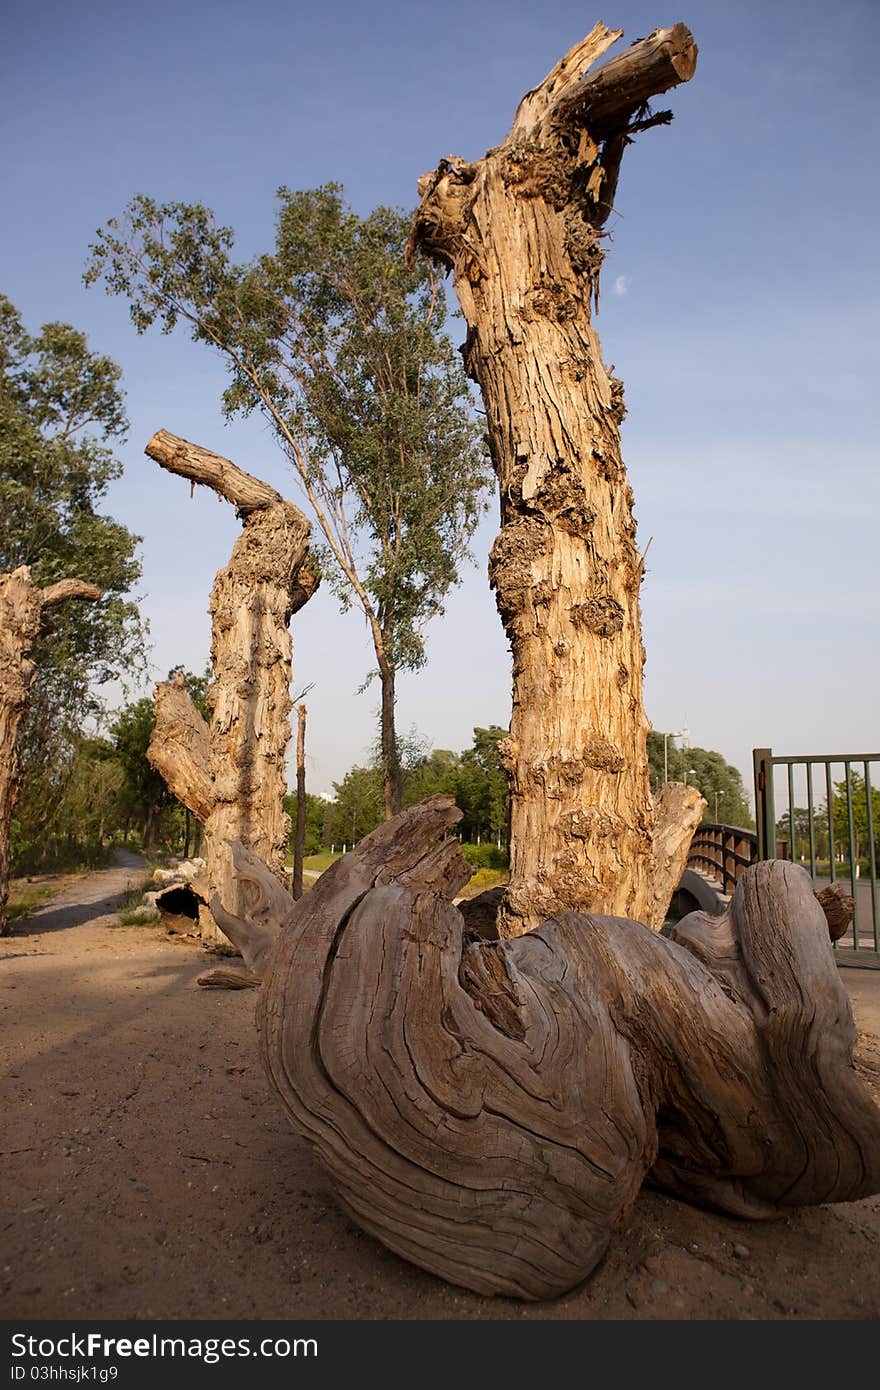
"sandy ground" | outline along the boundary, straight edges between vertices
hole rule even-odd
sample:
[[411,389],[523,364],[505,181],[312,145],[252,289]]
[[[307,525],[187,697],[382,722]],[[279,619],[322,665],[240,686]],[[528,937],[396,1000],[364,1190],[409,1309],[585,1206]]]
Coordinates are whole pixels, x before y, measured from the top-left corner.
[[[777,1224],[750,1224],[693,1209],[655,1192],[643,1191],[630,1226],[589,1281],[564,1299],[535,1306],[471,1296],[409,1265],[357,1230],[336,1207],[327,1183],[269,1091],[257,1057],[253,993],[201,990],[195,979],[214,963],[195,943],[170,940],[158,927],[113,927],[112,906],[126,886],[143,878],[133,855],[124,866],[71,881],[0,945],[0,1024],[3,1040],[0,1157],[0,1302],[6,1318],[141,1318],[792,1319],[862,1319],[880,1316],[880,1198],[801,1212]],[[880,972],[847,970],[860,1026],[880,1033]],[[859,1046],[867,1076],[880,1084],[880,1042],[868,1033]]]

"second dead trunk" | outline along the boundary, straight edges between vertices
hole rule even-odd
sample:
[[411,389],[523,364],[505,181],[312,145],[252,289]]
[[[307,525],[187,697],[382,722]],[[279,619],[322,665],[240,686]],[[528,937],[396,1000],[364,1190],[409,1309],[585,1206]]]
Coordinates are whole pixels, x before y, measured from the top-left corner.
[[[212,488],[235,506],[243,525],[228,564],[217,573],[211,597],[213,679],[206,696],[211,715],[209,727],[189,698],[181,676],[157,686],[155,696],[157,718],[147,755],[173,792],[203,825],[209,887],[232,912],[241,907],[239,886],[232,872],[230,841],[239,841],[257,852],[281,881],[285,881],[291,824],[282,804],[286,793],[286,753],[290,738],[291,617],[314,592],[317,582],[307,566],[309,523],[294,505],[226,459],[161,430],[148,443],[146,453],[168,471]],[[220,940],[208,920],[201,935]]]

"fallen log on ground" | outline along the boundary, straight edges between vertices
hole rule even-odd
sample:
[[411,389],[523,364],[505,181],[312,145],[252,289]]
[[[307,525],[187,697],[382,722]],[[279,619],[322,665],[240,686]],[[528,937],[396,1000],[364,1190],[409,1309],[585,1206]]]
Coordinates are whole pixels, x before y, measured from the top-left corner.
[[723,918],[691,913],[669,939],[625,919],[563,913],[517,939],[469,942],[452,898],[471,874],[454,839],[440,840],[461,816],[448,797],[434,797],[384,824],[324,874],[309,894],[295,904],[253,853],[236,846],[233,863],[249,913],[234,919],[214,899],[214,914],[263,981],[258,1017],[264,1063],[296,1129],[308,1139],[351,1217],[395,1252],[452,1282],[479,1292],[534,1299],[558,1296],[588,1276],[623,1225],[646,1179],[683,1198],[742,1217],[768,1220],[798,1206],[860,1198],[880,1188],[880,1112],[851,1064],[856,1031],[831,950],[829,928],[805,870],[788,862],[763,862],[746,871]]

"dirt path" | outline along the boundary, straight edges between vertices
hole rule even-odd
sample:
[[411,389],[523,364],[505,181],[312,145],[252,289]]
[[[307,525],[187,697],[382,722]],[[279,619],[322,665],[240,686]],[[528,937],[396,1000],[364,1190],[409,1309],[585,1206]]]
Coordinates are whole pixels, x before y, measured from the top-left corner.
[[[608,1257],[589,1282],[564,1299],[539,1306],[470,1296],[403,1262],[354,1228],[336,1207],[325,1180],[268,1090],[257,1058],[253,992],[205,991],[195,981],[211,961],[196,944],[172,942],[156,927],[113,927],[112,904],[139,872],[133,861],[71,883],[0,944],[0,1023],[3,1039],[0,1157],[0,1297],[6,1318],[166,1317],[271,1318],[867,1318],[880,1316],[880,1198],[798,1213],[775,1225],[754,1225],[699,1211],[652,1192],[641,1194],[630,1230],[615,1239]],[[861,977],[855,1008],[877,1011],[880,971],[876,989]],[[880,1081],[880,1046],[868,1037],[862,1053]]]

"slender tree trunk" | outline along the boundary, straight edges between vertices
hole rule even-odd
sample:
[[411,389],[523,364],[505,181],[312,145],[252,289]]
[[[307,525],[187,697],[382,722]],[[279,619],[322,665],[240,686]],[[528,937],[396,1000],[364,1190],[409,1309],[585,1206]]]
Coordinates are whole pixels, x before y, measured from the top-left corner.
[[395,705],[396,701],[395,686],[396,673],[394,667],[386,663],[380,667],[381,695],[381,744],[386,821],[399,813],[402,803],[401,773],[395,721]]
[[158,837],[158,830],[159,808],[154,802],[148,806],[144,824],[143,841],[144,854],[150,855],[156,848]]
[[[173,792],[204,827],[208,885],[232,913],[240,908],[239,889],[232,873],[230,842],[239,841],[258,852],[280,880],[285,882],[291,823],[282,806],[287,791],[285,758],[290,738],[291,617],[313,593],[318,583],[307,566],[309,523],[294,505],[226,459],[161,430],[148,443],[146,453],[168,471],[209,487],[232,503],[243,522],[228,565],[217,573],[211,597],[213,679],[206,696],[211,715],[210,728],[189,698],[182,677],[158,685],[154,695],[157,717],[147,756]],[[209,940],[221,939],[207,920],[201,934]]]
[[303,896],[303,869],[306,817],[305,741],[307,710],[305,704],[300,704],[297,708],[298,727],[297,732],[296,776],[297,783],[296,816],[292,885],[292,896],[296,901]]
[[[499,926],[507,936],[527,930],[560,910],[599,911],[662,925],[667,906],[655,898],[655,843],[659,835],[666,856],[674,850],[651,801],[646,747],[639,593],[643,572],[632,511],[633,499],[621,457],[622,386],[604,366],[591,315],[603,253],[598,239],[611,207],[622,152],[635,130],[663,118],[644,118],[646,99],[692,76],[697,51],[684,25],[655,33],[588,78],[584,73],[619,35],[599,24],[521,103],[507,140],[474,164],[452,157],[420,181],[413,243],[454,271],[456,290],[469,327],[464,362],[483,392],[492,457],[500,488],[502,528],[491,553],[490,578],[513,653],[513,704],[510,736],[501,747],[511,789],[511,881]],[[698,792],[674,805],[679,821],[675,853],[682,867],[703,804]]]
[[19,793],[21,772],[17,744],[18,731],[27,707],[28,695],[37,672],[31,657],[33,646],[41,632],[52,631],[47,611],[67,599],[96,601],[102,597],[102,589],[77,579],[66,579],[41,589],[31,582],[29,567],[21,566],[10,573],[0,574],[0,937],[11,933],[6,913],[9,889],[10,855],[9,837],[13,810]]
[[184,850],[183,854],[184,860],[188,860],[190,851],[191,825],[191,814],[188,807],[184,807],[185,828],[184,837]]

